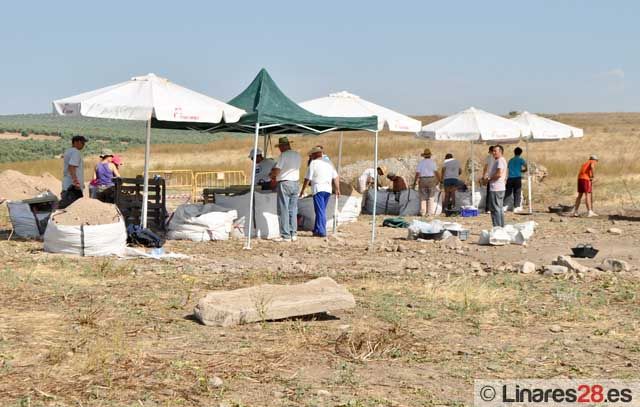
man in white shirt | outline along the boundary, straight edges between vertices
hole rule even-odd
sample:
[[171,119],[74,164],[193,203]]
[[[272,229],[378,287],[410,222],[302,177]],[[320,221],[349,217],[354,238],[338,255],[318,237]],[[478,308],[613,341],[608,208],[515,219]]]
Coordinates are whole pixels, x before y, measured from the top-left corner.
[[[271,158],[264,158],[263,153],[261,149],[257,149],[256,158],[256,171],[255,175],[256,179],[256,184],[260,185],[262,190],[271,190],[271,179],[270,175],[271,171],[275,165],[275,161]],[[252,149],[249,153],[249,159],[253,160],[254,150]]]
[[[357,182],[356,189],[358,193],[363,194],[372,186],[375,184],[375,172],[374,168],[367,168],[358,178]],[[388,172],[385,166],[380,166],[377,168],[378,176],[378,189],[381,185],[381,180],[383,176]]]
[[494,227],[499,226],[504,228],[504,209],[503,207],[506,188],[507,170],[508,166],[506,161],[503,156],[503,148],[500,144],[493,147],[493,155],[494,161],[487,175],[484,180],[489,183],[489,197],[488,202],[490,203],[492,223]]
[[292,150],[289,142],[288,137],[280,137],[276,146],[282,152],[272,170],[270,175],[272,180],[276,181],[277,203],[277,210],[279,219],[280,237],[275,240],[288,242],[297,240],[297,209],[299,189],[299,171],[301,163],[301,159],[300,154]]
[[72,136],[72,147],[66,150],[64,154],[63,173],[61,200],[59,206],[62,209],[68,206],[76,200],[83,196],[84,181],[83,160],[81,152],[87,142],[86,138],[80,135]]
[[435,206],[434,197],[438,189],[438,186],[440,182],[440,176],[437,170],[437,165],[433,159],[431,159],[431,151],[427,147],[421,155],[423,158],[417,165],[413,189],[418,185],[421,206],[420,213],[421,216],[430,215],[435,212]]
[[332,182],[335,187],[336,195],[336,201],[340,195],[339,179],[336,171],[332,164],[323,158],[323,151],[321,147],[316,146],[310,150],[309,155],[311,159],[306,173],[305,178],[300,194],[300,198],[307,185],[311,184],[313,197],[315,216],[315,221],[313,231],[313,236],[322,237],[326,237],[326,226],[327,222],[326,213],[326,209],[332,190]]

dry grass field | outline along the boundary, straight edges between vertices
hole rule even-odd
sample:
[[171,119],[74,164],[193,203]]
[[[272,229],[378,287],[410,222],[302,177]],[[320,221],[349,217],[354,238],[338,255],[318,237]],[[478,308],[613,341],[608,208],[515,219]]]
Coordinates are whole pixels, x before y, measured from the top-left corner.
[[[480,231],[491,226],[487,215],[463,221],[472,234],[461,250],[450,250],[438,244],[403,240],[407,230],[380,228],[377,247],[368,246],[371,217],[362,216],[358,222],[344,226],[338,235],[325,240],[302,233],[299,241],[286,245],[259,240],[252,251],[242,250],[242,242],[168,242],[166,250],[189,255],[190,259],[169,261],[81,258],[43,253],[41,242],[7,241],[10,225],[0,215],[0,406],[53,406],[166,406],[340,406],[347,407],[472,405],[474,378],[602,378],[639,380],[640,352],[640,222],[615,221],[622,235],[607,233],[613,221],[605,216],[594,218],[562,218],[539,212],[531,216],[507,215],[508,223],[531,219],[539,224],[529,246],[486,247],[475,244]],[[572,202],[577,166],[593,152],[601,156],[595,204],[610,213],[640,200],[640,165],[635,154],[640,134],[640,114],[559,114],[558,119],[585,128],[585,139],[531,145],[532,158],[548,167],[551,176],[539,187],[539,203]],[[193,306],[208,291],[244,287],[264,283],[295,283],[329,275],[355,295],[356,308],[334,314],[221,328],[203,326],[192,319]],[[248,172],[250,139],[221,140],[209,145],[153,146],[153,168],[242,169]],[[597,259],[582,262],[592,267],[608,256],[629,262],[632,272],[603,272],[555,277],[510,272],[510,264],[527,259],[542,267],[578,243],[590,243],[601,249]],[[381,134],[380,158],[413,155],[430,146],[439,160],[449,151],[463,159],[468,156],[468,144],[426,142],[412,136]],[[345,134],[345,164],[369,158],[372,151],[371,134]],[[61,172],[59,160],[0,165],[30,174]],[[336,135],[294,138],[294,146],[301,151],[322,143],[333,158],[337,150]],[[142,163],[141,150],[125,151],[126,175],[139,173]]]

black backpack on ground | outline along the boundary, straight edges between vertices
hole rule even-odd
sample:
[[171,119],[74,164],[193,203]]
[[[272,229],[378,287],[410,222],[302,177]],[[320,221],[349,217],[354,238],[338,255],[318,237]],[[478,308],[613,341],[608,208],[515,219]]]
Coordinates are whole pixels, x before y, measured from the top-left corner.
[[143,228],[139,225],[130,224],[127,228],[127,243],[135,245],[141,245],[146,247],[155,248],[159,248],[163,246],[165,242],[161,237],[149,229]]

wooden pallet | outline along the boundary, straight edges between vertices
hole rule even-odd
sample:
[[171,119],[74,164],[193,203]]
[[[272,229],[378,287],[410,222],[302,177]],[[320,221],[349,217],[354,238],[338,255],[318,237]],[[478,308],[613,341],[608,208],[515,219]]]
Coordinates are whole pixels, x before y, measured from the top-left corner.
[[[121,211],[127,225],[132,224],[141,224],[141,217],[143,197],[143,178],[140,176],[136,178],[118,178],[114,179],[115,187],[115,203]],[[165,180],[161,178],[154,178],[149,180],[148,197],[147,226],[150,229],[156,231],[165,231],[165,220],[167,216],[166,201],[166,187]]]

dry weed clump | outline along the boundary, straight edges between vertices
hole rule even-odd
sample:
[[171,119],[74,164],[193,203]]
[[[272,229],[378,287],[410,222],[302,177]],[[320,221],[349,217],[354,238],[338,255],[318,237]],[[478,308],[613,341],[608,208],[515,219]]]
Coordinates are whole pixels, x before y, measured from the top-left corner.
[[407,342],[412,339],[410,333],[402,329],[397,325],[381,328],[362,327],[356,328],[351,331],[345,331],[341,333],[335,341],[334,348],[335,353],[342,357],[355,362],[363,362],[374,360],[396,357],[407,347]]

